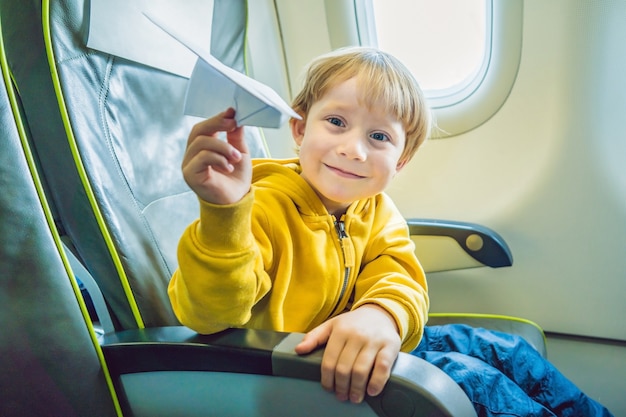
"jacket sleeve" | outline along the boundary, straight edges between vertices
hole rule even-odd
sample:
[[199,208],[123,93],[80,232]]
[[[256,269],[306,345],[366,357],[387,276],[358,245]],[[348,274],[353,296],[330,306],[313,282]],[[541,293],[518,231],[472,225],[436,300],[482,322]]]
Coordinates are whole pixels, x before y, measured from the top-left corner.
[[424,327],[428,317],[429,301],[425,274],[415,254],[414,244],[410,237],[407,224],[403,217],[398,213],[393,213],[391,217],[387,219],[379,229],[374,231],[363,260],[362,268],[357,279],[355,290],[355,301],[352,307],[354,309],[365,304],[376,304],[385,309],[393,316],[399,329],[402,342],[402,351],[408,352],[416,348],[422,336]]
[[251,229],[251,216],[254,199],[253,189],[239,202],[232,205],[218,206],[200,200],[200,218],[186,229],[179,242],[178,251],[178,267],[169,283],[168,292],[174,312],[182,324],[200,333],[207,334],[218,332],[227,328],[241,326],[249,321],[253,305],[269,291],[270,283],[263,269],[263,263]]

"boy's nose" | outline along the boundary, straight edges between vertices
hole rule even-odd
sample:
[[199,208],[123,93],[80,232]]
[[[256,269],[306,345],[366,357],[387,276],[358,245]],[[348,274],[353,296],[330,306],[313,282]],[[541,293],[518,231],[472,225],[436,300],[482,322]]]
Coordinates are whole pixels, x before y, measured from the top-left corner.
[[338,146],[338,152],[342,155],[348,158],[358,160],[366,160],[366,146],[365,139],[360,135],[355,134],[353,135],[347,135],[344,139]]

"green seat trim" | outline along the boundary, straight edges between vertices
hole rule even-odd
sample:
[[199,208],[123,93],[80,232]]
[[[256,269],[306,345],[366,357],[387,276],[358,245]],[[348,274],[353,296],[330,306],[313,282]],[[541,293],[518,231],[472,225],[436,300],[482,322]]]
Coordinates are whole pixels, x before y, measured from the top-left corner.
[[[536,323],[530,320],[513,316],[492,314],[474,313],[430,313],[428,325],[432,325],[454,323],[462,324],[466,321],[476,320],[477,321],[469,324],[475,327],[481,326],[487,328],[491,328],[490,323],[497,322],[519,324],[531,329],[531,332],[540,337],[535,337],[536,340],[528,340],[545,358],[547,355],[547,340],[543,329]],[[430,323],[432,318],[435,323]],[[525,335],[518,334],[523,337]]]
[[534,327],[543,334],[543,329],[536,323],[530,320],[517,317],[513,316],[503,315],[490,314],[476,313],[430,313],[428,317],[439,318],[445,317],[458,318],[465,318],[485,319],[504,320],[517,322],[526,324],[530,325]]
[[50,72],[67,137],[77,169],[87,196],[112,260],[118,273],[122,286],[138,328],[144,328],[145,326],[127,276],[112,239],[85,170],[75,138],[65,103],[58,72],[56,66],[56,62],[53,49],[50,22],[50,4],[49,0],[43,0],[42,5],[42,20],[45,46],[49,64]]

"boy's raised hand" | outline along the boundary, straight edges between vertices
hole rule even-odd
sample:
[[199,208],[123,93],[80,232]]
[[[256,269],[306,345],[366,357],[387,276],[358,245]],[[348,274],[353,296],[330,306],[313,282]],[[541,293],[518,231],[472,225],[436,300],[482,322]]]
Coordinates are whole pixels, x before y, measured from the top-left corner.
[[368,304],[328,320],[306,334],[304,338],[295,348],[297,354],[307,354],[321,346],[326,345],[322,361],[321,382],[324,389],[335,392],[336,397],[342,401],[349,400],[354,403],[361,403],[366,393],[372,397],[380,394],[391,374],[391,370],[400,350],[401,341],[394,318],[378,305]]
[[[235,110],[231,108],[215,116],[197,124],[191,130],[182,164],[183,177],[192,190],[203,200],[214,204],[223,205],[236,203],[250,190],[252,173],[251,160],[247,146],[244,140],[243,127],[237,127],[234,117]],[[227,141],[225,142],[217,138],[217,132],[226,131]]]

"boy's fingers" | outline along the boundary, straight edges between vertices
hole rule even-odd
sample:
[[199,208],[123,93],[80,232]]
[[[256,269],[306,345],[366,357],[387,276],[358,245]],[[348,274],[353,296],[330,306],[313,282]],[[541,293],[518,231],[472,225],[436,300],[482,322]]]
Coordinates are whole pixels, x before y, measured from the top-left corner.
[[199,136],[214,136],[217,132],[224,131],[229,132],[236,128],[236,122],[234,118],[235,111],[231,107],[225,111],[218,114],[212,117],[202,121],[193,126],[187,141],[187,147]]
[[322,358],[321,373],[321,384],[323,388],[329,391],[333,391],[335,387],[335,369],[338,357],[342,349],[337,347],[336,342],[331,345],[327,345],[332,329],[332,320],[324,323],[307,333],[301,342],[295,348],[296,353],[303,355],[311,352],[319,347],[326,345],[326,349]]
[[371,382],[370,375],[373,377],[372,371],[376,357],[376,351],[369,349],[364,349],[359,352],[352,369],[349,390],[349,398],[351,402],[356,403],[362,402],[365,396],[366,390]]
[[[242,155],[249,152],[245,141],[243,127],[238,127],[235,118],[235,110],[230,108],[225,111],[216,115],[197,124],[191,130],[187,143],[187,151],[182,163],[187,163],[189,158],[205,150],[213,151],[221,154],[226,159],[225,163],[219,165],[231,172],[232,165],[241,161]],[[218,132],[226,132],[227,142],[215,140]],[[214,138],[209,148],[205,148],[208,138]]]
[[314,350],[326,344],[330,335],[331,329],[330,322],[325,322],[319,326],[309,332],[305,335],[303,339],[295,348],[296,353],[300,355],[310,353]]
[[[237,126],[235,118],[235,110],[232,108],[228,108],[223,114],[224,118],[228,120],[228,124],[231,125],[232,123],[232,129],[226,130],[227,134],[227,142],[235,148],[238,152],[246,154],[249,153],[247,144],[245,141],[244,129],[243,126]],[[241,155],[234,153],[238,159]]]
[[[341,401],[349,400],[352,393],[352,387],[354,383],[353,378],[353,374],[356,357],[349,342],[341,347],[341,351],[336,360],[332,356],[329,360],[329,365],[327,371],[328,375],[327,378],[332,378],[332,384],[328,382],[329,386],[332,386],[336,397]],[[363,383],[362,388],[364,392],[365,386]],[[323,369],[322,375],[324,379],[324,367]],[[334,366],[330,366],[334,361]],[[355,386],[357,390],[359,389]]]
[[335,377],[335,391],[340,400],[348,399],[354,403],[359,403],[363,401],[366,394],[371,396],[375,396],[380,394],[389,378],[393,364],[393,360],[384,349],[379,351],[370,348],[360,349],[353,363],[354,353],[350,353],[351,347],[346,345],[338,362]]
[[212,166],[218,168],[225,169],[231,164],[239,162],[241,158],[241,154],[230,145],[212,137],[204,136],[199,136],[188,147],[183,158],[182,165],[184,167],[188,166],[194,172],[201,172],[205,170],[207,166]]
[[244,127],[237,127],[231,131],[227,132],[227,140],[230,145],[234,148],[233,156],[241,157],[241,154],[245,154],[249,153],[247,143],[245,142]]
[[367,385],[367,394],[371,396],[375,396],[380,394],[384,388],[385,385],[390,377],[396,355],[389,351],[383,349],[378,354],[375,359],[374,367],[369,381]]
[[327,344],[322,360],[321,369],[321,384],[324,389],[328,391],[334,391],[336,396],[339,400],[344,401],[348,399],[348,388],[350,381],[350,374],[351,364],[341,363],[340,358],[345,350],[346,340],[334,338],[331,342]]

